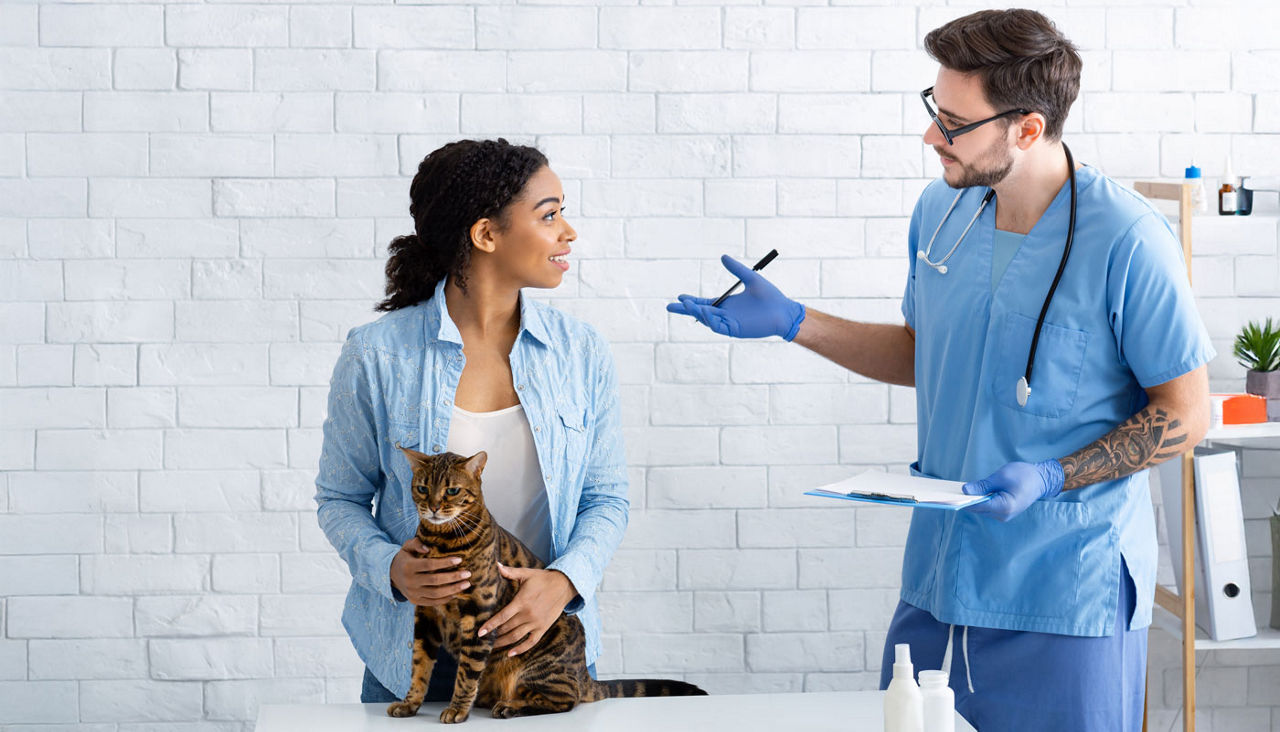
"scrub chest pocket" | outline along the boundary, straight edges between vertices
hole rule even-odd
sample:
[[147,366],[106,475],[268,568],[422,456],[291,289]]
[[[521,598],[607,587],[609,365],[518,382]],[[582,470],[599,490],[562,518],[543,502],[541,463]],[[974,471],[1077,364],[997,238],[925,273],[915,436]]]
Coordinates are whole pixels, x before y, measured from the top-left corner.
[[1024,374],[1037,319],[1013,312],[1004,314],[997,334],[994,358],[998,358],[989,387],[996,404],[1022,413],[1048,418],[1057,418],[1069,414],[1075,402],[1089,337],[1086,332],[1054,325],[1045,320],[1042,326],[1033,368],[1030,396],[1025,406],[1018,405],[1016,384]]

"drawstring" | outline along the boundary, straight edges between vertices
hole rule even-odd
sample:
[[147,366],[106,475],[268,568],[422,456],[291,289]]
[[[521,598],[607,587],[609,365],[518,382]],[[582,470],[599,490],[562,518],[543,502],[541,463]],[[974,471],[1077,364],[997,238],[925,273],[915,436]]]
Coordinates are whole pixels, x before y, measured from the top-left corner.
[[974,689],[971,676],[971,669],[970,658],[968,648],[968,644],[969,626],[964,626],[964,630],[962,638],[962,647],[966,670],[966,675],[968,686],[968,691],[973,695]]
[[947,642],[942,663],[942,670],[950,674],[951,672],[954,625],[949,625]]
[[[969,626],[963,626],[962,639],[962,653],[964,660],[968,690],[971,694],[975,692],[972,681],[968,648],[968,642]],[[949,625],[947,642],[942,663],[942,670],[950,674],[952,661],[953,637],[954,625]]]

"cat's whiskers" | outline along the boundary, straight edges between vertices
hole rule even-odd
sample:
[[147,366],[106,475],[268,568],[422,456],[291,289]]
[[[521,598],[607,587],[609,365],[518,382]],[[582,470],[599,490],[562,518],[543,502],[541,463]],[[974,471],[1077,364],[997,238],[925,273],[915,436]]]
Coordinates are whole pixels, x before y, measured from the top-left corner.
[[463,513],[458,515],[455,519],[468,533],[480,527],[480,519]]

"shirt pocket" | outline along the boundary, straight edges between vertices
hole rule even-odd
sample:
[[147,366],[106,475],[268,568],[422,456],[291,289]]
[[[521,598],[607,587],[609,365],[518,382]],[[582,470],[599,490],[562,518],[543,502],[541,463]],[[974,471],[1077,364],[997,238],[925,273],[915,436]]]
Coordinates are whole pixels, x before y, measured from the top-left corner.
[[1044,322],[1041,329],[1033,369],[1030,395],[1025,406],[1017,403],[1017,382],[1024,375],[1037,320],[1012,311],[1004,315],[997,334],[995,351],[991,356],[996,362],[989,388],[994,402],[1018,412],[1048,418],[1058,418],[1070,413],[1075,403],[1089,336],[1086,332]]
[[1058,619],[1069,616],[1077,606],[1085,544],[1088,534],[1089,510],[1079,502],[1041,500],[1033,503],[1020,515],[1005,523],[975,514],[959,517],[961,537],[956,587],[957,601],[970,610],[1044,619]]
[[570,401],[557,402],[555,407],[556,417],[555,422],[558,426],[559,437],[564,448],[567,464],[571,470],[581,463],[586,451],[587,427],[587,411],[583,405]]

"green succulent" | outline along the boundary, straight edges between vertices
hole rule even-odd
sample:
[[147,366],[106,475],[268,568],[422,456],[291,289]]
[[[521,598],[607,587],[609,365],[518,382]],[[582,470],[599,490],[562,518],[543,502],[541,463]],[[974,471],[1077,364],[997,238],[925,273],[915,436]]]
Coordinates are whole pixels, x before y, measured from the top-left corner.
[[1247,369],[1262,372],[1276,371],[1280,366],[1280,329],[1273,325],[1271,317],[1266,319],[1265,326],[1256,321],[1249,321],[1236,337],[1233,352],[1239,363]]

